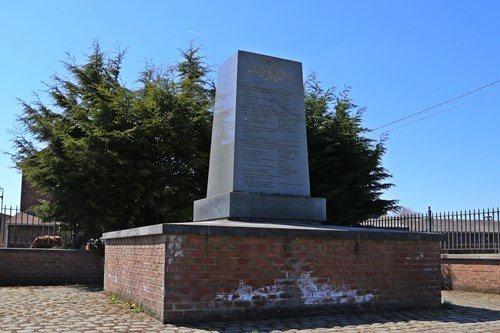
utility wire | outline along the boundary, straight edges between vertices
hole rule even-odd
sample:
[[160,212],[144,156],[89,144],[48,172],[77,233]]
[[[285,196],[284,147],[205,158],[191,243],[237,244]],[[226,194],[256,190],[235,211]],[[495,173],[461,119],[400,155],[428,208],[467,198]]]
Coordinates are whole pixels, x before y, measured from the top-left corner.
[[[497,80],[468,92],[450,99],[430,107],[415,113],[409,115],[391,122],[370,130],[370,132],[373,132],[385,127],[389,126],[415,116],[431,110],[443,105],[471,94],[500,82],[500,80]],[[422,118],[424,119],[428,118],[427,116],[426,118]]]
[[424,120],[435,116],[445,112],[456,108],[469,103],[476,100],[487,96],[497,92],[498,91],[500,91],[500,88],[493,91],[474,98],[446,109],[432,114],[427,116],[411,122],[389,130],[383,133],[388,133],[413,124]]

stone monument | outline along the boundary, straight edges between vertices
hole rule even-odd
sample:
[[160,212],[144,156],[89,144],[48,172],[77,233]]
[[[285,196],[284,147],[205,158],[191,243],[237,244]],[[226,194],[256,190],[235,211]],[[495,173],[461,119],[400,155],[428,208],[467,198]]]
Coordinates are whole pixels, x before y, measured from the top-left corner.
[[309,177],[302,69],[302,64],[297,62],[243,51],[239,51],[220,66],[218,73],[208,181],[207,198],[194,201],[194,221],[202,221],[222,219],[249,221],[321,222],[326,220],[326,199],[310,197]]
[[310,197],[301,63],[240,51],[222,65],[219,71],[207,197],[194,203],[194,222],[166,223],[105,233],[106,251],[104,267],[104,290],[132,303],[141,304],[144,310],[165,323],[175,324],[284,317],[341,313],[363,310],[382,310],[423,307],[438,308],[441,303],[441,235],[436,234],[351,228],[326,225],[302,224],[323,221],[326,214],[325,199]]

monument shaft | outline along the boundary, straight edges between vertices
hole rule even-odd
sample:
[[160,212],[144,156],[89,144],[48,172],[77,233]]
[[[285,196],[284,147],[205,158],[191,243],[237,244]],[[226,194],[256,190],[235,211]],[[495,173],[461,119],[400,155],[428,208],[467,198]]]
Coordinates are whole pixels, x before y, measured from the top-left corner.
[[[324,220],[326,216],[325,199],[310,198],[310,193],[304,99],[301,63],[243,51],[239,51],[221,65],[218,74],[208,183],[207,198],[195,202],[194,221],[223,218],[246,219],[276,219],[308,221]],[[306,212],[311,209],[315,212],[312,215]],[[272,207],[268,205],[278,205],[281,207]]]

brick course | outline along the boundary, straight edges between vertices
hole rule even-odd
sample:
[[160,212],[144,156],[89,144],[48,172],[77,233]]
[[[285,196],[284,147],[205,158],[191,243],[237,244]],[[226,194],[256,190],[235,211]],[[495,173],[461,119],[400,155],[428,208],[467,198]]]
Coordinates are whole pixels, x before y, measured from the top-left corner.
[[107,293],[115,292],[122,298],[142,305],[145,310],[165,322],[184,322],[251,318],[257,316],[283,316],[327,314],[340,311],[417,307],[437,307],[441,301],[441,290],[440,251],[439,242],[434,240],[415,240],[351,239],[342,239],[350,237],[296,237],[264,236],[238,233],[229,235],[181,232],[106,239],[106,253],[104,286]]

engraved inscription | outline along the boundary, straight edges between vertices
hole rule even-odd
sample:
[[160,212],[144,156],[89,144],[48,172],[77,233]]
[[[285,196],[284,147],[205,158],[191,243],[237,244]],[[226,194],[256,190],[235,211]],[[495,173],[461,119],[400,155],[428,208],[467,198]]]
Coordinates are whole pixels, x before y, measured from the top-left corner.
[[284,69],[279,62],[271,60],[266,60],[260,62],[248,71],[257,75],[265,80],[270,81],[277,82],[285,80],[289,80],[292,79]]
[[257,189],[275,189],[284,187],[291,188],[304,186],[296,179],[300,172],[301,147],[297,137],[302,125],[302,110],[294,108],[290,105],[290,99],[293,93],[285,90],[265,88],[246,83],[239,83],[240,99],[239,108],[241,115],[241,142],[242,146],[241,157],[245,163],[242,170],[243,182],[245,186]]

